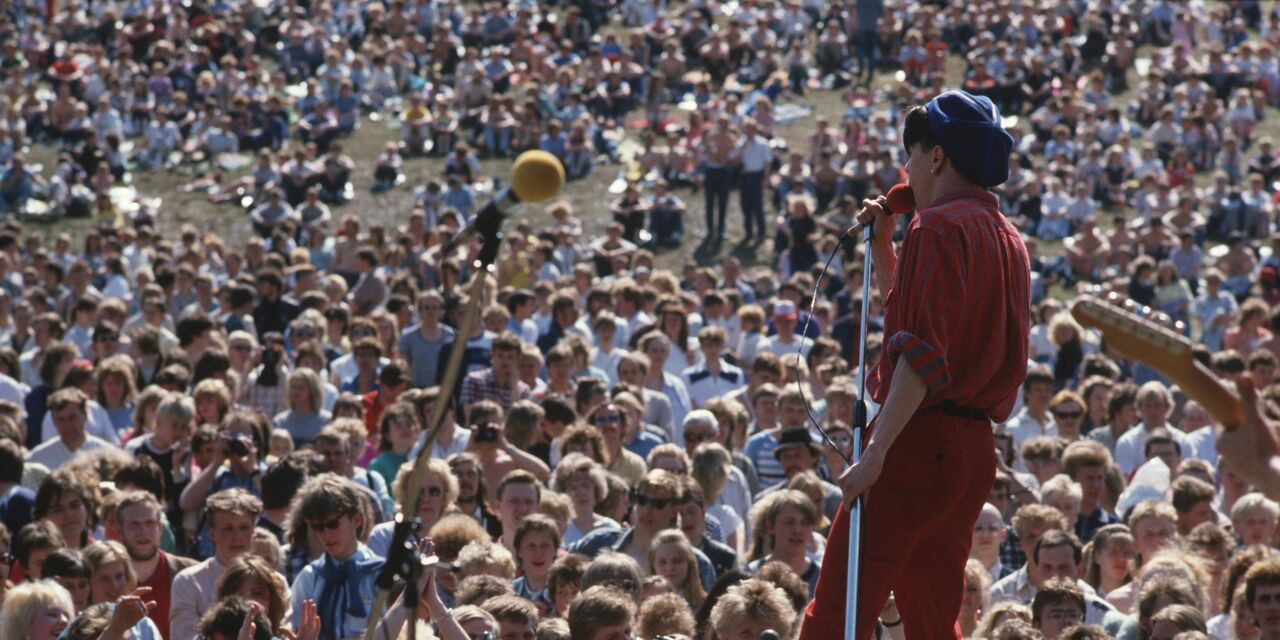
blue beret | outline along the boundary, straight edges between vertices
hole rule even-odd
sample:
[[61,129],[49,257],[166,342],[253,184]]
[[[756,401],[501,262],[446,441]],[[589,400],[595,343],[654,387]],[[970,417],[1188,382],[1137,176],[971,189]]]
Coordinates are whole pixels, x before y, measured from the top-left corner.
[[931,130],[934,137],[960,173],[975,183],[988,188],[1004,183],[1008,177],[1008,162],[1013,142],[1012,136],[1003,128],[998,108],[986,96],[975,96],[963,90],[948,90],[937,96],[926,105]]

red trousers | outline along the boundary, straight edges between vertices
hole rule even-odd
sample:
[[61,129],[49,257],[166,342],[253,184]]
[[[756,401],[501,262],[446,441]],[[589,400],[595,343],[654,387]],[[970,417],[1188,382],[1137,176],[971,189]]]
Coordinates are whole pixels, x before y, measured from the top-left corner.
[[[993,485],[995,469],[993,431],[986,421],[954,417],[930,407],[913,416],[889,451],[880,477],[867,495],[863,511],[859,579],[857,640],[871,639],[877,619],[892,590],[903,621],[905,635],[912,640],[960,639],[956,624],[963,597],[964,571],[970,549],[973,528]],[[807,607],[799,640],[831,640],[843,638],[847,584],[849,518],[842,507],[832,527],[813,601]]]

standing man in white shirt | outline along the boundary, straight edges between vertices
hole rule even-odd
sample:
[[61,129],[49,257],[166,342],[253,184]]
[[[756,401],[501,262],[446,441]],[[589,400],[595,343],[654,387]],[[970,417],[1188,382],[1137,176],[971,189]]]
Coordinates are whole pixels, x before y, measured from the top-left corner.
[[88,399],[79,389],[72,387],[56,391],[49,399],[49,413],[59,437],[45,442],[28,452],[26,461],[37,462],[44,465],[51,470],[56,470],[81,451],[85,452],[114,447],[109,442],[88,434],[86,428]]
[[[746,376],[741,369],[722,360],[722,356],[726,342],[726,333],[722,328],[715,326],[702,327],[698,335],[699,345],[704,355],[704,362],[686,369],[683,373],[693,407],[700,408],[711,399],[721,397],[746,385]],[[682,433],[677,433],[676,442],[681,442]]]
[[[749,242],[758,236],[762,241],[765,237],[764,187],[768,182],[773,155],[767,139],[760,135],[758,124],[749,118],[745,123],[745,136],[736,149],[734,154],[739,164],[740,205],[744,215],[744,241]],[[754,231],[758,227],[758,234]]]
[[1127,477],[1146,461],[1145,444],[1150,434],[1157,429],[1166,428],[1179,447],[1182,457],[1191,457],[1194,452],[1192,444],[1184,432],[1168,424],[1167,419],[1173,408],[1172,398],[1167,388],[1160,381],[1150,381],[1140,386],[1136,398],[1137,406],[1141,422],[1138,427],[1128,430],[1117,442],[1115,450],[1115,462]]
[[1028,372],[1023,383],[1024,408],[1007,422],[1008,433],[1012,438],[1015,461],[1014,468],[1019,471],[1026,471],[1020,452],[1023,443],[1033,438],[1042,436],[1057,437],[1057,429],[1049,409],[1053,393],[1054,378],[1051,370],[1044,366],[1037,366]]

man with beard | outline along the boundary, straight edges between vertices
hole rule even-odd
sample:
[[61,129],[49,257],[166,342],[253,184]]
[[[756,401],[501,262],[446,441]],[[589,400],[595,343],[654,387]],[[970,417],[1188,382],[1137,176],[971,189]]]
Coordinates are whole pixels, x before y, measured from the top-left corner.
[[485,500],[486,489],[479,459],[473,452],[463,452],[451,456],[447,462],[459,485],[459,492],[456,505],[460,512],[476,519],[493,539],[497,539],[502,535],[503,527],[497,515],[491,512]]
[[170,589],[172,580],[179,572],[195,564],[194,559],[166,554],[159,548],[162,532],[160,504],[152,494],[134,490],[121,499],[116,511],[123,543],[128,553],[140,587],[149,587],[156,606],[150,610],[148,615],[160,630],[165,640],[170,640],[169,614],[171,599]]

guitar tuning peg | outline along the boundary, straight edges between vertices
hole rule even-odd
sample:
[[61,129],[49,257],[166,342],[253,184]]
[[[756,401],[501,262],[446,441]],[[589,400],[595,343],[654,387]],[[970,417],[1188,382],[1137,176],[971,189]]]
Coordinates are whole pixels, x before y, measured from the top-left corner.
[[1175,331],[1182,335],[1186,335],[1186,324],[1181,320],[1175,322],[1173,327]]
[[1144,317],[1149,318],[1152,314],[1152,310],[1149,306],[1143,305],[1139,309],[1139,313]]

